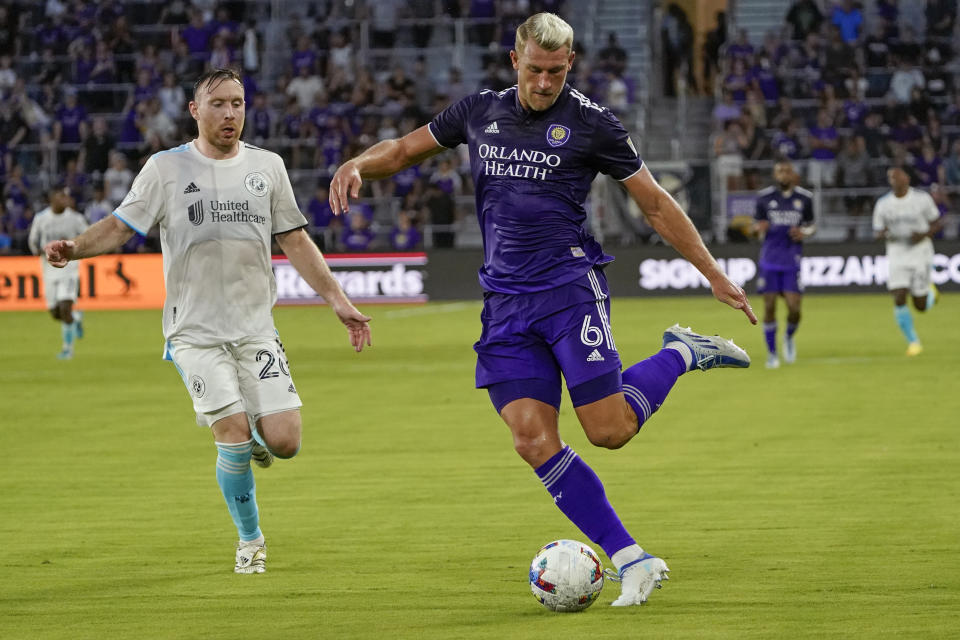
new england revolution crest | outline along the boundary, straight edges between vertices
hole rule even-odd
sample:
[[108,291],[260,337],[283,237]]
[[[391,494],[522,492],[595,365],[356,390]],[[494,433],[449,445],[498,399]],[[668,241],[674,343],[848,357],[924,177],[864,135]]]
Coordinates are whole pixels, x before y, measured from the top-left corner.
[[268,190],[268,183],[266,178],[261,172],[250,172],[245,178],[244,183],[247,190],[252,194],[258,197],[262,197],[265,196]]

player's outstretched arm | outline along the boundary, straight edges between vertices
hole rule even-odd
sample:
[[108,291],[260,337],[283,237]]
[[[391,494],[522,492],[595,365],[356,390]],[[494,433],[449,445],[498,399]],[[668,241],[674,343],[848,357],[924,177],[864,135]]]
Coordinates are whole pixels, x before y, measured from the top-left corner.
[[350,301],[332,274],[322,254],[303,228],[276,235],[277,241],[292,265],[310,286],[329,304],[348,331],[351,344],[357,352],[362,351],[363,347],[372,345],[369,323],[371,319],[358,311]]
[[421,162],[445,149],[436,142],[426,124],[401,138],[381,141],[339,167],[331,181],[329,193],[329,203],[334,215],[349,211],[348,197],[357,198],[364,179],[379,179],[388,177],[406,168]]
[[117,217],[111,215],[99,221],[90,227],[80,235],[71,240],[62,240],[49,242],[44,248],[47,261],[54,267],[63,268],[69,261],[91,257],[109,252],[127,242],[133,236],[134,231]]
[[686,214],[666,190],[657,183],[645,165],[640,171],[623,182],[625,186],[656,232],[699,270],[710,283],[714,296],[720,301],[736,309],[742,310],[752,324],[757,324],[757,319],[744,291],[726,276],[703,242],[697,230]]

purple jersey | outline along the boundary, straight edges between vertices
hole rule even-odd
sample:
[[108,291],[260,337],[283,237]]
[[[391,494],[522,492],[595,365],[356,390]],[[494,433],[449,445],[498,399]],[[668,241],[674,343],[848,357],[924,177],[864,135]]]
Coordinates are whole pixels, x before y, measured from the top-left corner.
[[556,102],[545,111],[524,111],[517,97],[517,86],[498,92],[486,90],[468,97],[442,111],[428,126],[438,144],[450,148],[467,142],[476,192],[477,211],[484,243],[484,263],[480,271],[480,282],[485,290],[503,293],[527,293],[551,289],[579,279],[596,265],[613,261],[583,226],[586,216],[583,204],[598,171],[622,181],[637,173],[643,165],[623,126],[609,110],[599,106],[568,85],[563,88]]
[[760,191],[757,198],[755,218],[759,221],[769,221],[769,226],[761,250],[759,263],[761,268],[769,270],[786,270],[799,268],[802,255],[802,242],[798,242],[790,238],[788,230],[792,227],[812,224],[814,220],[812,198],[811,192],[796,186],[790,193],[785,195],[779,188],[772,186]]

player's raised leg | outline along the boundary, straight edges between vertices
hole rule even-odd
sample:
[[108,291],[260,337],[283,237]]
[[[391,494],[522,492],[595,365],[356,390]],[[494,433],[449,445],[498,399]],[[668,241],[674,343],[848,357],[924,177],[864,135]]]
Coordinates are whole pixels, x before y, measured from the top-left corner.
[[216,477],[230,514],[238,531],[239,539],[237,546],[234,571],[238,573],[261,573],[265,572],[266,550],[265,540],[259,526],[259,516],[256,498],[255,480],[250,465],[253,442],[246,413],[240,412],[219,419],[211,426],[218,452],[216,467]]

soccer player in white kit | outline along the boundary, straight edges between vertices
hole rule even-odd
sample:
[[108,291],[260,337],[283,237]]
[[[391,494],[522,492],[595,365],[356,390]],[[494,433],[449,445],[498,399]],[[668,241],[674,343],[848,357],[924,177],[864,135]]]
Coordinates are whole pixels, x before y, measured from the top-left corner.
[[350,342],[357,352],[370,343],[369,319],[354,307],[332,275],[320,251],[306,233],[307,221],[298,209],[284,164],[278,155],[239,141],[244,122],[244,91],[239,77],[231,70],[218,69],[204,73],[196,82],[189,110],[198,125],[199,136],[190,143],[151,156],[117,210],[72,240],[49,243],[45,249],[49,263],[63,268],[69,261],[105,253],[126,242],[135,233],[146,234],[154,224],[159,224],[166,290],[162,324],[166,341],[165,357],[175,364],[192,399],[198,422],[211,427],[217,449],[216,477],[239,535],[234,570],[238,573],[264,573],[267,548],[260,528],[251,460],[268,467],[275,457],[291,458],[299,451],[301,440],[300,400],[270,312],[277,298],[271,263],[272,236],[301,276],[330,305],[348,331]]
[[[79,265],[72,264],[62,270],[52,267],[43,256],[43,275],[44,289],[47,306],[53,318],[61,323],[62,347],[57,357],[61,359],[71,359],[74,354],[74,340],[83,336],[82,313],[73,308],[78,296]],[[52,241],[68,239],[82,233],[88,226],[84,217],[70,206],[71,198],[68,190],[64,184],[56,184],[49,189],[49,206],[38,213],[31,224],[28,237],[28,244],[32,253],[40,255],[45,245]]]
[[894,313],[898,325],[909,344],[905,355],[916,356],[922,352],[922,346],[914,327],[913,317],[907,304],[907,295],[911,295],[914,307],[921,312],[932,309],[937,297],[937,291],[931,280],[931,272],[934,253],[932,238],[942,227],[942,220],[936,204],[928,193],[910,187],[910,177],[902,167],[895,167],[888,170],[887,177],[892,190],[876,202],[873,214],[873,227],[878,239],[885,239],[889,271],[888,288],[893,294],[895,306]]

